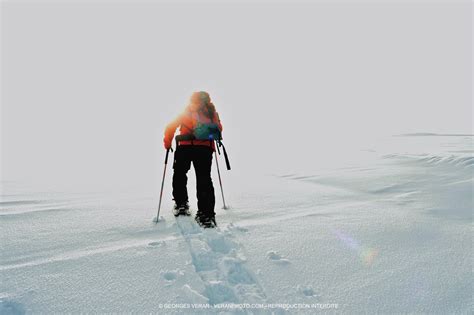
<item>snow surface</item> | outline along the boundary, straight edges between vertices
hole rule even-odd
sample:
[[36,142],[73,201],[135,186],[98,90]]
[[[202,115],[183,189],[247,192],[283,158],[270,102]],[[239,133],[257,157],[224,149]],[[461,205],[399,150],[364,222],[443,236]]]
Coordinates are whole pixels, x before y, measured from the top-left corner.
[[[474,162],[472,137],[463,135],[448,137],[439,136],[421,137],[414,135],[396,137],[365,149],[357,163],[333,168],[296,170],[263,175],[242,172],[237,168],[231,172],[223,172],[226,197],[231,207],[227,210],[217,209],[218,230],[201,230],[191,218],[175,218],[171,216],[170,179],[168,174],[162,219],[155,225],[157,197],[152,192],[90,193],[32,190],[19,183],[3,182],[0,218],[2,254],[1,259],[0,314],[45,313],[101,313],[105,312],[166,313],[310,313],[314,312],[371,313],[472,313],[472,245],[473,176]],[[255,309],[161,309],[166,304],[272,303],[337,305],[337,309],[275,309],[266,311]],[[217,202],[220,206],[218,186],[215,179]],[[348,155],[348,161],[355,161],[356,154]],[[192,180],[189,193],[193,194]]]

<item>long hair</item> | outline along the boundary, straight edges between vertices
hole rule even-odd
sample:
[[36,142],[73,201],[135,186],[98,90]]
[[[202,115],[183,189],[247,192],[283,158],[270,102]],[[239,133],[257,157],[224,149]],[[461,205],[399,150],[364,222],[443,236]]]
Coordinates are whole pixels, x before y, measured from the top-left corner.
[[214,105],[211,100],[209,93],[208,93],[204,91],[201,91],[197,92],[201,101],[202,106],[200,110],[202,111],[202,113],[212,120],[214,118],[216,111],[216,109]]

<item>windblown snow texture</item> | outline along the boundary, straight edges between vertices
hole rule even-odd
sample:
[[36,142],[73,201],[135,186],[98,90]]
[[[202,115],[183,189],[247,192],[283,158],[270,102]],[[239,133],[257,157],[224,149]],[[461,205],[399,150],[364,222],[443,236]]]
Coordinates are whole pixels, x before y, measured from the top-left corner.
[[[282,170],[273,175],[264,176],[237,171],[225,173],[224,182],[231,209],[217,209],[218,229],[204,231],[189,217],[174,218],[171,212],[171,198],[164,202],[160,222],[153,223],[157,202],[156,191],[109,193],[52,192],[12,182],[3,183],[0,216],[1,249],[0,264],[0,314],[45,313],[164,313],[168,314],[247,313],[267,313],[271,311],[215,309],[161,309],[159,305],[191,303],[207,305],[226,303],[304,303],[337,304],[336,313],[395,313],[466,314],[472,311],[472,273],[473,145],[471,136],[412,136],[392,137],[384,143],[350,154],[351,164],[332,168],[296,170]],[[279,310],[273,312],[315,313],[323,310]],[[363,157],[355,164],[357,154]],[[167,186],[165,196],[171,193]]]

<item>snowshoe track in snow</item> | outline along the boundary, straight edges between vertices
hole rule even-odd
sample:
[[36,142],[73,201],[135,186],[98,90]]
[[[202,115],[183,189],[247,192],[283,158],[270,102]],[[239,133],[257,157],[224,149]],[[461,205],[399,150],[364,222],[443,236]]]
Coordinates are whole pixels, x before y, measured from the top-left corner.
[[196,223],[192,217],[178,217],[176,221],[179,230],[182,234],[188,246],[192,259],[192,263],[196,272],[204,283],[205,290],[201,294],[206,297],[209,304],[232,303],[265,303],[267,299],[265,292],[259,284],[254,273],[245,266],[245,259],[240,250],[240,246],[231,239],[232,235],[230,231],[222,231],[218,228],[212,229],[203,229]]

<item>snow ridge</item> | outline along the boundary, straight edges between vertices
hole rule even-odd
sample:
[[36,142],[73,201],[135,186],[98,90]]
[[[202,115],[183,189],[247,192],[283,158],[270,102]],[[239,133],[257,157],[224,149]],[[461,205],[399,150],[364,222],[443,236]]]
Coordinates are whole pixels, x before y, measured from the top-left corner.
[[388,154],[383,156],[383,158],[390,159],[399,159],[403,160],[410,161],[424,165],[431,166],[441,165],[446,165],[458,167],[464,169],[470,169],[474,168],[474,156],[470,155],[451,155],[443,156],[432,154],[415,155],[403,154]]

